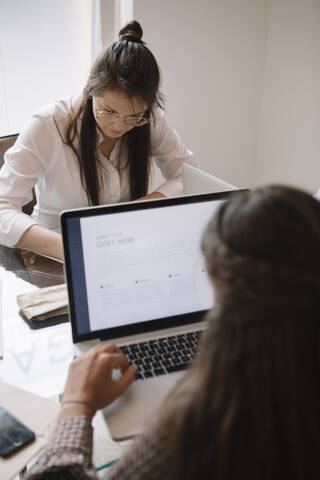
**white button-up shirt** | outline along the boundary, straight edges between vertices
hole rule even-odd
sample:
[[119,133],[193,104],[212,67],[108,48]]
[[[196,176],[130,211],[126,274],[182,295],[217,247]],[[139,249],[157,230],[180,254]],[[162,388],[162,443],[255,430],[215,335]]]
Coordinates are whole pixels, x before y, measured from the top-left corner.
[[[88,200],[80,178],[79,162],[71,148],[62,141],[59,130],[64,139],[65,126],[70,118],[78,109],[82,99],[81,94],[51,104],[38,110],[31,118],[19,136],[14,146],[5,153],[5,162],[0,172],[0,243],[9,246],[15,246],[23,234],[30,226],[36,223],[59,232],[59,214],[63,209],[88,207]],[[183,161],[197,165],[194,155],[182,143],[178,135],[168,124],[163,112],[159,110],[156,115],[156,120],[151,122],[151,154],[166,181],[155,189],[166,196],[179,195],[183,193],[181,168]],[[96,153],[103,166],[101,173],[103,189],[101,195],[103,204],[130,201],[129,169],[119,170],[115,167],[125,159],[119,157],[117,144],[108,158],[104,157],[98,148]],[[31,216],[24,214],[21,210],[22,206],[32,199],[32,189],[35,185],[37,203]],[[102,139],[101,132],[98,133],[98,144]]]

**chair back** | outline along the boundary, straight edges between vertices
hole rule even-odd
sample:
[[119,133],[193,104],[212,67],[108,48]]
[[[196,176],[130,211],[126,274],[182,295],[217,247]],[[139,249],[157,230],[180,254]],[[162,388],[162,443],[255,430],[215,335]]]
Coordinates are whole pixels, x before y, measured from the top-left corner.
[[[12,135],[0,137],[0,169],[3,165],[4,161],[4,155],[7,150],[12,146],[13,146],[18,136],[18,134],[14,134]],[[27,214],[31,215],[33,211],[33,209],[36,203],[36,197],[34,189],[32,191],[33,197],[32,201],[22,207],[22,211]]]
[[18,134],[13,134],[15,135],[3,136],[5,137],[0,137],[0,168],[1,168],[4,162],[4,155],[7,150],[12,146],[13,146],[18,136]]

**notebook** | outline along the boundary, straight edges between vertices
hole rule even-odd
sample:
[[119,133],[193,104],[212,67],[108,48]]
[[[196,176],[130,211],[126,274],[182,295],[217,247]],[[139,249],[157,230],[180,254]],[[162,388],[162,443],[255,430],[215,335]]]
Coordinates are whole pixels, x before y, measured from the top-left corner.
[[204,193],[219,192],[235,190],[238,188],[198,168],[186,163],[184,163],[182,167],[183,180],[184,190],[184,194],[188,195],[189,194],[196,195],[194,194]]
[[205,326],[204,315],[213,305],[214,299],[200,246],[202,234],[209,220],[222,202],[234,195],[239,195],[243,191],[239,191],[117,204],[65,211],[61,215],[61,227],[64,246],[65,268],[69,300],[69,310],[73,339],[77,354],[85,351],[91,346],[101,341],[114,343],[121,347],[130,360],[139,366],[136,380],[126,393],[109,407],[104,412],[110,432],[114,439],[124,439],[139,433],[196,354],[198,341]]

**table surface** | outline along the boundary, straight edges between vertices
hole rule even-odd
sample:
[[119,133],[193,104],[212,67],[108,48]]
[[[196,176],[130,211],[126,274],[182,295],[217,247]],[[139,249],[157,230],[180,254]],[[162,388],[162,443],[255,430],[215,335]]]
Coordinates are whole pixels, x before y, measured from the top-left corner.
[[[0,362],[0,380],[22,388],[38,395],[58,401],[59,396],[63,391],[69,365],[72,360],[74,351],[71,333],[71,328],[69,322],[53,326],[32,330],[20,315],[16,299],[17,295],[25,293],[48,286],[60,284],[65,282],[63,265],[43,257],[16,249],[0,246],[0,277],[2,281],[2,322],[0,321],[0,353],[2,349],[3,358]],[[93,424],[95,429],[93,462],[97,466],[104,464],[120,456],[127,447],[130,442],[117,443],[112,440],[103,416],[98,412],[94,419]]]

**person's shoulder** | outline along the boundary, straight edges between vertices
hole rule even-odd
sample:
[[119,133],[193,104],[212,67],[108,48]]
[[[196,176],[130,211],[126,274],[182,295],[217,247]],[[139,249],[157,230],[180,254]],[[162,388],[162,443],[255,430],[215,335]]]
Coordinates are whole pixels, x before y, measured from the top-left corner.
[[59,100],[54,100],[48,104],[39,108],[39,109],[34,112],[33,116],[44,121],[52,121],[59,122],[68,119],[76,113],[80,106],[82,101],[83,96],[82,93],[71,96],[63,98]]
[[153,112],[150,123],[152,135],[156,135],[159,131],[159,129],[163,128],[167,123],[166,116],[164,110],[160,108],[156,108]]
[[74,115],[79,109],[83,99],[83,95],[84,94],[80,93],[75,95],[67,97],[57,101],[52,102],[52,113],[59,118],[63,118],[67,116],[69,117]]
[[159,107],[154,109],[152,117],[152,120],[155,124],[157,121],[161,121],[164,117],[165,119],[165,112],[161,107],[160,109]]
[[64,131],[65,126],[81,104],[82,100],[82,95],[75,95],[61,100],[55,100],[48,104],[37,109],[29,118],[22,129],[19,136],[19,143],[23,142],[26,144],[30,141],[35,141],[41,144],[45,138],[47,145],[50,141],[55,142],[59,133]]

